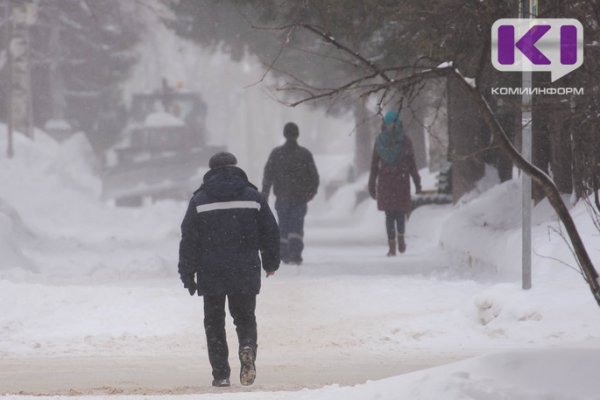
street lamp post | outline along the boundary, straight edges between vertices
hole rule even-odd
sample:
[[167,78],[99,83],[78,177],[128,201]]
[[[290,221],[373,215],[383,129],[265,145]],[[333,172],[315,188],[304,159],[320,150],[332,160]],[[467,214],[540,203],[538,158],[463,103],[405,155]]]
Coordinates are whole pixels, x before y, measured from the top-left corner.
[[[531,177],[522,172],[522,289],[527,290],[532,287],[532,231],[531,224],[532,202],[532,184]],[[532,81],[532,70],[524,70],[522,74],[522,86],[523,90],[522,99],[522,154],[525,159],[530,162],[532,161],[532,128],[533,124],[532,111],[532,97],[531,93]],[[538,0],[522,0],[520,3],[520,18],[535,18],[538,14]]]

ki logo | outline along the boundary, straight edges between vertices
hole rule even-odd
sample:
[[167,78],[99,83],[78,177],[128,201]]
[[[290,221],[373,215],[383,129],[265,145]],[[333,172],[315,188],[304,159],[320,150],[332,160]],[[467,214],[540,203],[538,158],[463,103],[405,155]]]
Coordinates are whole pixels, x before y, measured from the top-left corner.
[[492,25],[492,64],[499,71],[545,71],[551,73],[552,83],[583,65],[583,27],[580,22],[574,19],[499,19]]

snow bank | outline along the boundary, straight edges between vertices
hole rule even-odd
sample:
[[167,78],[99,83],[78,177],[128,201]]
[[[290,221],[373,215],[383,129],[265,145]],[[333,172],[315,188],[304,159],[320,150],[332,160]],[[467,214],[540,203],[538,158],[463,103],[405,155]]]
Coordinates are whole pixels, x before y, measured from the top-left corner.
[[[149,246],[144,254],[133,251],[127,255],[126,241],[142,242],[179,236],[179,225],[186,206],[178,202],[165,201],[139,209],[122,209],[111,207],[100,200],[101,182],[94,152],[83,132],[76,134],[59,144],[42,131],[36,130],[34,141],[16,132],[14,139],[14,159],[0,158],[0,180],[2,184],[0,195],[0,242],[3,277],[18,281],[29,280],[44,282],[52,281],[75,282],[91,277],[98,281],[134,279],[142,274],[148,278],[165,276],[168,264],[156,245]],[[0,142],[0,154],[6,154],[5,141]],[[37,271],[36,276],[24,275],[19,270],[30,272]],[[0,125],[0,137],[6,130],[5,125]],[[83,249],[83,244],[97,246],[92,249]],[[26,231],[29,235],[21,235],[17,233]]]
[[370,383],[352,388],[332,388],[312,393],[312,398],[321,400],[338,399],[376,399],[380,400],[404,398],[419,399],[438,399],[451,400],[474,399],[496,400],[515,399],[541,400],[550,399],[596,399],[598,395],[597,369],[600,365],[600,349],[564,349],[562,350],[524,351],[493,354],[445,366]]
[[[459,274],[490,280],[508,282],[521,281],[521,219],[521,179],[515,179],[500,184],[494,168],[487,168],[485,177],[478,183],[473,191],[466,194],[455,206],[423,206],[414,211],[407,228],[408,233],[439,243],[440,248]],[[580,281],[581,277],[573,271],[577,269],[575,260],[566,241],[567,237],[554,210],[546,198],[532,209],[533,279],[545,281],[555,279],[559,274],[563,278]],[[600,233],[595,226],[584,201],[572,206],[566,196],[563,200],[567,205],[593,261],[600,264],[600,250],[595,246],[596,238]]]
[[70,124],[66,120],[60,119],[49,119],[44,125],[44,129],[48,131],[53,130],[57,130],[70,131],[72,128]]
[[[36,130],[34,141],[18,133],[14,134],[14,151],[15,155],[13,159],[0,158],[0,179],[3,183],[2,197],[10,204],[26,219],[33,214],[37,215],[41,207],[46,215],[50,210],[58,211],[63,207],[55,208],[59,203],[70,207],[76,204],[87,204],[97,198],[100,191],[100,180],[95,165],[95,155],[89,142],[83,133],[75,134],[61,144],[59,144],[42,131]],[[7,130],[4,125],[0,125],[0,135]],[[4,142],[0,147],[0,152],[5,153]]]
[[31,271],[35,271],[36,269],[33,263],[23,253],[18,240],[24,238],[31,234],[24,225],[18,213],[0,198],[0,279],[4,271],[15,269],[23,269]]
[[459,265],[480,276],[492,276],[507,280],[516,280],[519,276],[519,269],[521,265],[521,254],[520,231],[516,231],[520,224],[520,217],[519,213],[521,201],[518,182],[512,181],[502,185],[496,186],[478,197],[458,205],[454,211],[444,221],[439,238],[440,244],[453,260],[455,265]]
[[60,144],[57,149],[56,157],[52,165],[50,173],[55,172],[64,186],[70,187],[96,198],[101,194],[101,181],[99,175],[100,166],[90,142],[84,133],[80,132],[71,136]]
[[[469,195],[455,206],[425,206],[416,210],[408,226],[409,232],[438,243],[443,261],[447,267],[442,276],[486,282],[489,286],[474,297],[471,304],[465,304],[462,312],[474,322],[480,324],[482,331],[491,337],[508,338],[516,343],[562,340],[567,337],[573,341],[589,341],[589,333],[583,333],[592,321],[598,322],[598,309],[583,278],[577,271],[577,265],[568,245],[562,236],[558,218],[546,199],[535,206],[532,216],[532,255],[533,289],[524,292],[521,287],[521,199],[520,180],[513,180],[492,187],[479,196]],[[570,210],[594,264],[600,266],[600,248],[596,245],[598,232],[584,203],[580,202]],[[569,327],[570,333],[566,333],[565,321],[572,321],[574,325]]]

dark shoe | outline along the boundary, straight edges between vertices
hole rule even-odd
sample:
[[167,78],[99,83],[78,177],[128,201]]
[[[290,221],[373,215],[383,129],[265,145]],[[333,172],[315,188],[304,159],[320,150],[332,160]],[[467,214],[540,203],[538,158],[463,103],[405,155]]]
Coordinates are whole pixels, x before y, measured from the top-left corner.
[[404,253],[406,250],[406,244],[404,239],[404,235],[399,235],[398,238],[398,250],[400,253]]
[[280,258],[283,263],[288,264],[289,262],[289,256],[287,239],[285,242],[281,242],[280,240]]
[[389,240],[388,243],[389,246],[389,250],[387,254],[388,257],[395,256],[396,256],[396,241],[394,240]]
[[223,378],[225,379],[214,379],[212,382],[212,386],[217,387],[229,387],[230,385],[230,380],[227,378]]
[[296,258],[288,260],[288,264],[295,265],[301,265],[303,261],[304,260],[300,257],[301,258]]
[[255,352],[250,346],[244,346],[240,351],[239,356],[241,364],[240,377],[240,383],[245,386],[248,386],[253,384],[256,377],[255,358]]

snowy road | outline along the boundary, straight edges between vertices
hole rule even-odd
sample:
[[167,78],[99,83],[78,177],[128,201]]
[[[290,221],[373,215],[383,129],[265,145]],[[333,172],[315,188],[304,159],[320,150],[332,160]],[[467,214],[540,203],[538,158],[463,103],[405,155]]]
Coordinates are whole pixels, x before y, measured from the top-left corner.
[[[0,344],[0,393],[45,394],[154,393],[200,393],[212,391],[202,325],[201,300],[189,297],[180,287],[174,269],[163,279],[157,271],[146,279],[132,279],[131,275],[101,274],[101,283],[94,284],[86,277],[100,265],[113,263],[118,260],[129,265],[153,263],[149,244],[113,243],[110,253],[99,249],[97,244],[53,245],[57,258],[49,257],[46,248],[39,249],[39,257],[61,272],[45,275],[52,285],[2,282],[2,300],[11,301],[18,313],[2,316],[4,339]],[[351,385],[439,365],[477,354],[473,349],[461,346],[432,349],[420,345],[423,338],[440,335],[438,322],[430,316],[449,313],[480,287],[476,283],[462,281],[438,282],[430,277],[441,266],[424,243],[402,257],[387,259],[380,254],[386,250],[380,246],[311,246],[306,251],[306,264],[300,267],[284,265],[275,277],[263,280],[263,289],[258,301],[259,341],[258,376],[254,391],[296,390],[334,384]],[[177,241],[173,240],[154,249],[155,255],[174,267]],[[415,302],[423,302],[425,292],[442,293],[446,296],[429,298],[427,307],[432,314],[422,316],[422,307],[416,307]],[[229,345],[235,350],[234,328],[228,320]],[[238,362],[231,356],[234,386]],[[81,266],[79,274],[71,267],[67,278],[64,266]],[[239,383],[230,390],[240,390]]]
[[[207,362],[190,357],[161,357],[76,357],[3,359],[0,363],[0,392],[14,394],[49,395],[97,394],[182,394],[224,392],[209,386],[210,369]],[[317,388],[331,384],[352,385],[452,362],[457,359],[437,355],[429,357],[416,354],[403,354],[374,357],[370,354],[358,355],[355,359],[314,355],[303,359],[287,360],[262,358],[258,366],[259,375],[256,384],[249,388],[240,386],[236,379],[237,370],[232,373],[233,387],[224,391],[292,391],[307,388]]]

